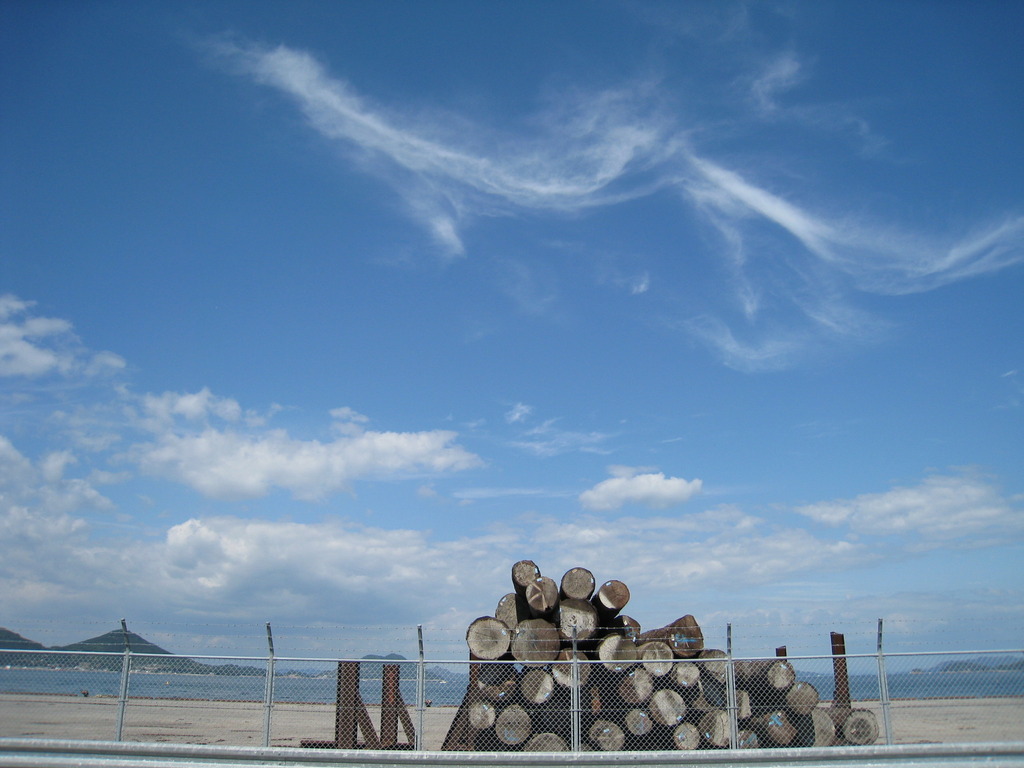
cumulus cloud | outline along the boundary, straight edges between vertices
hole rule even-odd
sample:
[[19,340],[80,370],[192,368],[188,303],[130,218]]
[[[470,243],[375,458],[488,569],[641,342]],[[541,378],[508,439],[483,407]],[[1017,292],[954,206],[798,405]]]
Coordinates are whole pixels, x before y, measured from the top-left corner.
[[824,502],[798,507],[795,511],[818,522],[848,529],[859,534],[879,536],[903,536],[911,538],[913,549],[927,549],[943,546],[975,547],[1020,538],[1024,533],[1024,512],[1019,499],[1006,499],[987,478],[975,473],[965,472],[953,475],[931,475],[915,486],[895,488],[886,492],[862,494],[852,499]]
[[666,477],[662,472],[638,472],[637,468],[621,467],[611,467],[610,471],[613,477],[599,483],[592,488],[580,494],[579,501],[583,507],[593,510],[616,510],[627,504],[640,504],[657,510],[684,503],[701,490],[702,481],[698,479],[690,481],[675,477]]

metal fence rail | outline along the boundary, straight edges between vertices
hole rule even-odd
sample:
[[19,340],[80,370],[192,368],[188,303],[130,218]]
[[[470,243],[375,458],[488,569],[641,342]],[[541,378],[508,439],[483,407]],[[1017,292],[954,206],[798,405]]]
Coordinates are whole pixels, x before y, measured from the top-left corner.
[[947,744],[1009,742],[1019,739],[1024,718],[1024,650],[738,658],[726,651],[706,651],[694,659],[677,659],[625,645],[621,656],[597,661],[580,652],[550,663],[408,660],[373,660],[274,656],[272,644],[267,656],[186,656],[125,652],[0,651],[0,738],[102,740],[270,747],[364,748],[420,752],[570,752],[574,754],[628,751],[636,754],[719,749],[765,752],[779,748],[805,747],[808,755],[828,745],[895,745],[932,742]]

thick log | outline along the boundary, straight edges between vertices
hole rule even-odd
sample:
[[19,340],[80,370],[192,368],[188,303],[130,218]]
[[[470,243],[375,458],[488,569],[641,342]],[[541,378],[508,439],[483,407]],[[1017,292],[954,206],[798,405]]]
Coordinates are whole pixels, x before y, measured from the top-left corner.
[[784,703],[784,695],[795,681],[795,672],[791,664],[783,659],[769,659],[765,660],[747,660],[734,662],[737,685],[748,691],[755,706],[778,706]]
[[648,641],[657,640],[664,642],[671,647],[676,657],[683,658],[692,658],[698,655],[704,648],[704,641],[702,631],[695,618],[688,614],[661,628],[641,633],[637,640],[641,644]]
[[551,623],[542,619],[530,619],[520,623],[512,634],[511,651],[514,658],[522,662],[548,663],[555,660],[561,648],[561,641],[558,629]]
[[516,593],[525,597],[525,591],[527,586],[535,581],[541,574],[539,567],[531,560],[522,560],[517,562],[512,566],[511,575],[512,584]]
[[520,681],[520,692],[523,700],[529,704],[540,705],[551,699],[555,689],[555,683],[551,673],[539,668],[533,668],[526,670]]
[[476,685],[477,691],[483,698],[493,702],[501,703],[512,698],[519,684],[520,676],[514,665],[510,663],[502,663],[498,664],[481,664],[476,676]]
[[691,697],[700,693],[700,675],[699,668],[695,662],[673,662],[673,667],[671,675],[674,683],[685,694]]
[[588,737],[591,742],[602,751],[622,751],[625,739],[625,734],[623,728],[610,720],[596,719],[588,730]]
[[[554,680],[559,685],[568,688],[573,687],[572,668],[573,653],[571,649],[561,649],[558,654],[555,662],[551,667],[551,674]],[[581,652],[577,651],[575,655],[579,685],[585,685],[592,669],[592,665],[587,663],[578,663],[588,661],[587,657]]]
[[508,627],[501,621],[494,617],[485,616],[476,619],[469,625],[466,635],[466,640],[471,654],[476,658],[482,660],[496,660],[508,653],[512,637]]
[[790,717],[783,709],[777,709],[760,716],[756,727],[760,734],[771,744],[784,747],[792,743],[797,735],[797,730]]
[[649,733],[654,727],[654,723],[650,715],[647,710],[640,708],[634,708],[627,711],[624,716],[623,721],[626,731],[635,736],[643,736]]
[[876,716],[871,710],[854,709],[844,718],[841,725],[837,730],[845,743],[853,745],[865,745],[872,744],[878,739],[879,729]]
[[604,663],[604,667],[614,672],[621,672],[633,666],[637,660],[637,647],[627,638],[621,635],[613,634],[606,636],[600,640],[595,652],[598,660]]
[[811,746],[832,746],[836,741],[836,727],[834,721],[827,711],[821,708],[815,708],[810,714],[813,731],[813,738]]
[[556,616],[559,605],[559,596],[558,587],[552,579],[539,575],[535,580],[526,586],[524,594],[531,616],[536,618],[551,619]]
[[712,709],[702,716],[698,724],[698,729],[702,738],[709,746],[719,748],[728,747],[730,740],[730,730],[728,713],[724,710]]
[[719,683],[724,684],[726,681],[728,657],[724,651],[716,649],[706,649],[699,652],[697,658],[701,660],[699,665],[701,674],[707,679]]
[[575,567],[568,570],[563,576],[560,583],[560,594],[563,599],[589,600],[593,595],[596,583],[592,572],[586,568]]
[[470,726],[474,729],[480,731],[488,729],[494,725],[497,713],[497,709],[493,703],[488,701],[476,701],[468,705],[468,718]]
[[661,641],[650,641],[638,646],[638,657],[645,669],[654,677],[662,677],[667,675],[672,671],[674,655],[671,648],[665,643]]
[[635,666],[624,674],[617,687],[617,691],[621,699],[628,704],[635,705],[645,703],[653,693],[653,683],[651,675],[642,666]]
[[817,689],[812,685],[803,681],[797,681],[786,691],[785,698],[786,705],[793,713],[804,715],[809,715],[817,706],[819,702],[819,695]]
[[612,619],[608,623],[611,630],[622,634],[634,641],[636,643],[642,632],[641,624],[635,619],[624,614],[620,614]]
[[701,739],[701,734],[697,725],[687,722],[682,722],[673,729],[672,736],[672,744],[675,749],[684,750],[695,750],[700,747]]
[[676,691],[669,689],[658,689],[652,693],[648,706],[648,710],[653,720],[662,725],[674,727],[680,723],[686,715],[687,707],[681,695]]
[[630,599],[630,593],[628,587],[622,582],[615,579],[604,582],[590,600],[597,610],[603,625],[609,626],[608,622],[620,613]]
[[598,612],[588,600],[575,598],[562,599],[559,605],[558,616],[559,631],[564,638],[572,640],[574,628],[576,640],[581,642],[592,637],[598,629]]
[[546,732],[532,735],[527,741],[523,748],[523,752],[567,752],[569,748],[567,743],[562,737],[554,733]]
[[525,743],[532,734],[532,725],[529,713],[521,706],[517,704],[511,704],[500,711],[496,718],[494,727],[497,737],[502,743],[513,746]]
[[494,616],[505,624],[509,630],[514,630],[520,621],[530,618],[530,614],[528,605],[523,597],[513,592],[507,594],[500,599],[496,607]]

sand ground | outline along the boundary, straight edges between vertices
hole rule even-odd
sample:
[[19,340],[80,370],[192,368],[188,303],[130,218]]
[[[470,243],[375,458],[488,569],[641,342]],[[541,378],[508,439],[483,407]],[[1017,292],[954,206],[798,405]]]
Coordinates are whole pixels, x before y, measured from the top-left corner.
[[[122,738],[127,741],[256,746],[262,746],[265,710],[261,703],[132,699],[126,709]],[[1024,697],[991,699],[936,699],[892,702],[890,713],[894,744],[1019,741],[1024,723]],[[25,694],[1,694],[0,699],[0,737],[21,737],[114,740],[118,707],[116,698]],[[334,705],[277,703],[271,713],[271,746],[298,747],[303,739],[328,740],[334,738]],[[439,750],[457,711],[456,707],[433,707],[423,710],[423,745],[426,750]],[[882,711],[876,702],[854,705],[875,711],[881,728]],[[367,707],[375,729],[379,730],[379,706]],[[419,712],[409,709],[414,727],[419,728]],[[399,726],[399,742],[412,741]]]

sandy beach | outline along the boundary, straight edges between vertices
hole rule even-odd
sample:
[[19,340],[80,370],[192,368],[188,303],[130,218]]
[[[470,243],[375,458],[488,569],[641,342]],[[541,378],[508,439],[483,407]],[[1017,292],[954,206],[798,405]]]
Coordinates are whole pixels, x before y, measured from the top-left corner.
[[[262,703],[135,699],[126,708],[123,735],[125,741],[250,746],[262,746],[265,711]],[[1021,726],[1024,721],[1024,698],[938,699],[893,702],[890,711],[894,744],[986,742],[1019,740]],[[66,738],[107,740],[116,737],[117,702],[116,698],[26,694],[0,694],[0,737]],[[333,705],[278,703],[272,712],[270,745],[297,748],[303,740],[333,740],[335,714]],[[428,707],[423,714],[423,745],[426,750],[439,750],[456,713],[456,707]],[[380,707],[367,707],[375,729],[380,730]],[[863,703],[862,708],[874,710],[881,728],[883,718],[878,703]],[[419,728],[419,712],[410,709],[413,726]],[[400,728],[398,742],[411,741]],[[881,734],[878,743],[885,743]]]

